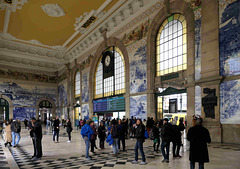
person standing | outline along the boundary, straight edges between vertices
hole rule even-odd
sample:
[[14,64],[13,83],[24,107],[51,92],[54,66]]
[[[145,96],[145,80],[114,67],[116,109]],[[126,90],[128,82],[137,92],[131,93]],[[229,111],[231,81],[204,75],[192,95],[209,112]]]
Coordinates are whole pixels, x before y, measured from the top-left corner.
[[97,133],[98,134],[96,130],[96,128],[94,124],[95,123],[91,123],[90,125],[94,133],[92,134],[91,139],[91,152],[93,156],[95,154],[94,149],[96,146],[96,141],[95,141],[97,137]]
[[153,128],[152,127],[152,131],[154,136],[153,144],[154,143],[153,145],[154,149],[155,150],[153,151],[158,153],[159,152],[160,138],[160,133],[159,122],[157,122]]
[[11,128],[11,121],[10,120],[6,123],[5,130],[5,146],[6,148],[7,144],[9,144],[11,148],[12,145],[11,144],[12,140],[12,136],[11,131],[12,133]]
[[40,159],[42,156],[42,128],[41,123],[38,119],[37,121],[34,117],[32,119],[31,117],[32,129],[31,128],[32,132],[34,141],[35,158],[34,156],[33,160],[40,160]]
[[104,149],[104,143],[106,136],[106,129],[104,123],[105,122],[101,122],[99,127],[98,128],[98,136],[100,141],[100,145],[99,143],[101,149]]
[[110,131],[111,137],[113,138],[113,142],[112,146],[113,150],[113,156],[117,156],[119,153],[118,143],[119,135],[119,131],[116,120],[112,120],[112,123]]
[[[21,138],[20,134],[21,130],[21,124],[19,119],[15,120],[14,119],[12,125],[11,123],[12,138],[12,146],[14,147],[18,146],[18,144]],[[15,140],[16,136],[17,138],[16,143]]]
[[181,133],[179,128],[176,124],[176,121],[173,121],[172,128],[172,133],[173,131],[172,135],[173,151],[173,157],[177,157],[181,158],[181,156],[179,155],[181,144]]
[[118,122],[119,138],[118,141],[118,147],[120,151],[120,146],[121,148],[120,143],[122,140],[123,151],[125,151],[125,134],[126,128],[124,123],[126,122],[121,123],[123,122],[120,120]]
[[69,140],[66,142],[70,143],[71,141],[71,133],[73,129],[71,123],[70,119],[68,117],[67,122],[67,131]]
[[91,123],[95,123],[93,121],[89,119],[86,123],[81,130],[81,134],[85,142],[86,147],[86,151],[85,158],[87,160],[91,160],[91,157],[89,155],[89,148],[91,137],[94,132],[91,127],[90,125],[94,125]]
[[210,162],[209,161],[209,157],[208,152],[207,143],[210,143],[211,141],[210,135],[208,129],[202,126],[202,120],[201,118],[197,118],[195,121],[195,126],[191,127],[188,131],[187,138],[188,141],[190,141],[190,152],[189,156],[190,164],[190,169],[195,169],[195,162],[198,162],[199,164],[199,169],[204,169],[204,163]]
[[145,155],[143,149],[143,144],[145,140],[145,127],[142,123],[141,119],[137,119],[136,124],[133,125],[133,127],[135,131],[135,136],[137,140],[136,142],[135,149],[135,160],[131,162],[133,163],[131,164],[138,164],[138,149],[139,149],[142,157],[142,162],[139,163],[141,165],[146,165],[146,160]]
[[26,119],[24,120],[25,130],[27,128],[28,124],[28,120]]
[[49,117],[47,120],[47,127],[46,125],[47,130],[48,130],[50,123]]
[[53,122],[54,133],[53,136],[53,140],[55,143],[55,136],[57,136],[57,143],[59,143],[59,133],[60,123],[58,115],[55,120]]
[[[169,163],[169,148],[171,140],[172,131],[172,127],[170,123],[168,123],[168,119],[166,118],[164,119],[163,120],[163,125],[161,133],[162,142],[161,145],[161,151],[164,158],[162,161],[163,162]],[[166,153],[165,151],[166,148]]]

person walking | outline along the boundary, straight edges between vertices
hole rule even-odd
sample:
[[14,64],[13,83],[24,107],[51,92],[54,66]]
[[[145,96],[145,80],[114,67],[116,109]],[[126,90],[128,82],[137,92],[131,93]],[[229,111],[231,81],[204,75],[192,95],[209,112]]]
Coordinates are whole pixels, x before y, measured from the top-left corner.
[[133,163],[131,164],[138,164],[138,149],[139,149],[142,157],[142,162],[139,163],[141,165],[146,165],[146,160],[145,155],[143,149],[143,144],[145,140],[145,127],[142,123],[141,119],[137,119],[136,124],[133,125],[133,127],[135,131],[135,136],[137,140],[136,142],[135,149],[135,160],[131,162]]
[[[18,118],[17,120],[13,120],[13,123],[11,124],[12,138],[12,146],[14,147],[18,146],[18,144],[21,138],[20,134],[21,130],[21,126],[20,121]],[[16,136],[17,138],[16,142],[15,143]]]
[[[53,127],[54,131],[53,138],[53,142],[58,143],[59,143],[59,137],[60,123],[58,115],[55,120],[53,122]],[[57,142],[55,142],[55,138],[57,135]]]
[[195,126],[191,127],[188,131],[187,138],[188,141],[190,141],[190,152],[189,156],[190,164],[190,169],[195,169],[195,162],[198,162],[199,164],[199,169],[204,169],[204,163],[210,162],[209,161],[209,157],[208,152],[207,143],[210,143],[211,141],[210,135],[208,129],[202,126],[202,120],[201,118],[197,118],[195,121]]
[[104,123],[105,122],[101,122],[99,127],[98,128],[98,136],[100,141],[100,145],[99,143],[101,149],[104,149],[104,143],[106,136],[106,129]]
[[24,120],[25,130],[27,128],[28,124],[28,120],[26,119]]
[[[170,123],[168,123],[168,119],[166,118],[164,119],[163,120],[163,125],[161,133],[162,142],[161,145],[161,151],[164,158],[162,161],[163,162],[169,163],[169,148],[171,140],[172,131],[172,127]],[[166,152],[165,150],[166,148]]]
[[73,129],[71,123],[70,119],[68,117],[67,122],[67,131],[69,140],[66,142],[69,143],[71,142],[71,133]]
[[42,156],[42,128],[41,123],[38,119],[37,121],[34,117],[32,119],[31,117],[32,128],[31,128],[33,136],[34,143],[34,147],[35,157],[34,156],[33,160],[40,160]]
[[10,120],[6,123],[5,130],[5,146],[6,148],[7,144],[9,144],[11,148],[12,145],[11,144],[12,140],[12,136],[11,131],[12,133],[11,128],[11,121]]
[[90,118],[86,123],[81,130],[81,134],[85,142],[86,147],[86,151],[85,158],[87,160],[91,160],[91,157],[89,155],[89,149],[91,137],[94,132],[92,129],[90,125],[94,125],[91,123],[94,123]]

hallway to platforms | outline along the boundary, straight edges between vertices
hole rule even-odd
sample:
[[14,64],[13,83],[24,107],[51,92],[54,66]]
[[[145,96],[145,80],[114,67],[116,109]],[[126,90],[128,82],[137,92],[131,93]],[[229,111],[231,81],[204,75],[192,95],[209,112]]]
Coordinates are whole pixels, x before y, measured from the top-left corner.
[[[66,132],[61,128],[59,143],[53,143],[52,138],[53,134],[44,128],[43,133],[43,140],[42,144],[43,148],[43,156],[41,160],[35,161],[31,159],[33,152],[32,142],[27,129],[23,129],[21,133],[21,139],[18,147],[15,148],[11,147],[4,147],[4,143],[2,137],[0,139],[0,169],[7,169],[11,168],[16,169],[18,168],[23,169],[31,169],[44,168],[48,169],[55,168],[69,168],[92,169],[131,169],[166,169],[170,168],[175,169],[185,169],[190,168],[189,161],[189,149],[188,142],[185,143],[183,147],[182,158],[173,158],[170,147],[170,163],[162,163],[162,156],[161,152],[157,153],[153,153],[152,140],[147,139],[144,144],[144,150],[147,161],[147,165],[142,166],[138,164],[130,164],[134,159],[134,151],[135,139],[130,139],[126,140],[127,150],[126,152],[120,151],[120,155],[117,157],[112,157],[112,150],[106,142],[104,150],[96,150],[96,155],[92,156],[92,160],[86,161],[84,156],[85,152],[85,144],[80,134],[80,130],[74,130],[72,133],[72,143],[67,143],[68,138]],[[239,165],[238,161],[240,158],[240,145],[220,144],[213,144],[215,143],[209,145],[208,150],[209,150],[210,162],[205,164],[205,169],[224,169],[228,168],[235,169],[239,169]],[[97,141],[97,148],[99,144]],[[140,153],[139,158],[141,159]]]

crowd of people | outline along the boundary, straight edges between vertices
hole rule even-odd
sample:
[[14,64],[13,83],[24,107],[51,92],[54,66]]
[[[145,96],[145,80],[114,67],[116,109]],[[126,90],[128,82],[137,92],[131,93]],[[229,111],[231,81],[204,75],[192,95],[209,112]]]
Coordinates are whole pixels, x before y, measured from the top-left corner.
[[[149,118],[146,120],[137,119],[132,117],[130,120],[126,119],[102,119],[98,127],[91,119],[87,120],[79,120],[77,129],[81,129],[80,135],[81,134],[86,146],[86,151],[85,156],[86,160],[91,160],[91,156],[95,155],[95,149],[97,149],[96,142],[98,136],[99,140],[99,145],[101,149],[105,149],[105,141],[111,145],[113,150],[113,156],[117,157],[119,155],[121,146],[122,144],[122,151],[126,151],[125,141],[129,136],[131,139],[136,138],[135,151],[135,160],[131,163],[133,164],[147,165],[145,157],[143,145],[146,139],[150,138],[153,142],[153,151],[158,154],[160,150],[163,156],[162,163],[169,163],[169,149],[171,141],[173,146],[172,152],[173,158],[181,158],[180,151],[181,146],[183,146],[182,139],[182,133],[185,129],[185,124],[181,118],[178,125],[173,119],[170,123],[169,119],[165,118],[161,120],[153,120],[153,118]],[[202,118],[198,116],[193,116],[193,127],[189,128],[187,136],[187,140],[190,141],[190,155],[189,157],[191,169],[195,169],[195,162],[199,162],[199,167],[200,169],[204,168],[204,163],[209,161],[207,147],[207,143],[211,143],[211,139],[208,130],[202,126]],[[30,137],[31,137],[34,149],[33,160],[39,160],[42,156],[42,130],[41,121],[33,118],[28,122],[24,121],[25,127],[27,126],[30,132]],[[5,146],[9,145],[15,147],[17,147],[21,138],[20,134],[21,130],[21,124],[20,120],[9,120],[5,126]],[[51,120],[51,124],[46,124],[48,130],[51,125],[53,133],[53,142],[58,143],[59,141],[59,132],[61,124],[58,116]],[[71,143],[71,133],[73,129],[70,118],[62,123],[68,134],[68,143]],[[138,161],[138,150],[143,158],[141,162]]]

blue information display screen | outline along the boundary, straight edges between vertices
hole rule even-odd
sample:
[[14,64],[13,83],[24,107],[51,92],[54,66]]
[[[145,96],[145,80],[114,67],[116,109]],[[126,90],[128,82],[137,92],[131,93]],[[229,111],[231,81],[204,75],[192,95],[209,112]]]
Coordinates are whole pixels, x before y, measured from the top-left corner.
[[102,112],[113,111],[111,112],[116,111],[125,111],[125,98],[122,96],[117,96],[115,97],[106,98],[102,99],[94,100],[93,103],[93,112]]

